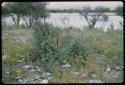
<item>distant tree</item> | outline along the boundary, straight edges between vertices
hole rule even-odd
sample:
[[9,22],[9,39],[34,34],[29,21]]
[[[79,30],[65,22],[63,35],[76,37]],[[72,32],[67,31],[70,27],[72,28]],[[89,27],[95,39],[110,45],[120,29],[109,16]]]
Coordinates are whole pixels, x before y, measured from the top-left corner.
[[7,6],[6,3],[3,7],[2,5],[2,14],[3,18],[4,16],[8,16],[10,12],[10,10]]
[[5,17],[10,16],[10,10],[6,5],[6,3],[3,7],[2,5],[2,22],[4,22],[5,18]]
[[[48,15],[48,13],[48,12],[45,12],[48,10],[45,10],[45,5],[48,3],[43,3],[39,2],[41,3],[35,2],[27,2],[23,3],[23,10],[21,14],[23,19],[24,20],[27,27],[31,28],[34,22],[36,21],[40,21],[42,19],[44,20],[44,24],[46,19],[46,18]],[[43,13],[47,13],[45,14]]]
[[22,3],[18,2],[7,2],[7,4],[5,6],[9,9],[5,10],[9,12],[11,17],[12,17],[13,22],[19,26],[19,23],[21,19],[22,8],[20,7],[22,7]]
[[96,7],[95,9],[96,13],[92,14],[90,14],[91,10],[91,8],[89,7],[84,7],[82,12],[80,12],[80,16],[81,15],[84,17],[88,24],[90,29],[94,28],[95,24],[99,21],[107,21],[108,19],[107,15],[103,14],[106,12],[106,9],[102,7]]
[[123,16],[123,7],[122,6],[118,6],[114,11],[115,11],[117,15],[122,16]]
[[7,14],[12,17],[13,22],[19,26],[19,21],[20,23],[21,17],[23,19],[26,25],[26,26],[31,28],[32,24],[36,21],[40,20],[42,18],[45,24],[46,16],[48,16],[48,14],[43,14],[45,13],[49,13],[44,11],[48,11],[44,9],[46,4],[48,3],[36,2],[7,2],[6,5],[5,4],[2,8],[2,12],[3,14],[1,15],[7,15]]

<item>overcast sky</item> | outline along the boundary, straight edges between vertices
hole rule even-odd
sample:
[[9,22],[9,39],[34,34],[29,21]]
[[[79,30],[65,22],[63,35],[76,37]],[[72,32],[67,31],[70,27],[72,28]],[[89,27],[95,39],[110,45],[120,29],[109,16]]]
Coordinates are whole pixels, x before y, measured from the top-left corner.
[[47,5],[47,8],[52,9],[67,9],[71,8],[80,9],[85,6],[89,6],[93,8],[99,6],[109,7],[109,8],[113,9],[118,6],[123,6],[123,3],[119,1],[102,1],[104,2],[100,1],[101,2],[97,1],[92,1],[94,2],[90,1],[92,2],[49,2],[49,5]]

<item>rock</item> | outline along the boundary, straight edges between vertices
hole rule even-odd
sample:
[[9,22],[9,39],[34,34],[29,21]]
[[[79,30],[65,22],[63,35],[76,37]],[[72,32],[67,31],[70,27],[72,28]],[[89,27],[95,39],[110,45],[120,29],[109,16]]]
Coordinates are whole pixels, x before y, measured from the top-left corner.
[[41,71],[41,69],[37,69],[37,71]]
[[92,74],[92,78],[95,78],[98,77],[94,74]]
[[122,71],[124,67],[125,66],[115,66],[115,70],[120,71]]
[[32,79],[34,80],[32,81],[37,80],[42,78],[44,78],[38,75],[33,76],[36,78]]
[[79,75],[81,73],[77,72],[74,72],[74,74]]
[[106,66],[109,67],[108,63]]
[[64,68],[67,68],[72,66],[70,64],[66,64],[61,66]]
[[51,76],[52,74],[48,72],[46,74],[47,76]]
[[10,72],[6,72],[6,74],[10,74]]
[[27,80],[22,81],[25,83],[29,83],[31,81]]
[[34,72],[37,71],[33,69],[29,71]]
[[22,67],[26,70],[31,68],[33,66],[31,65],[25,65]]
[[20,83],[23,83],[23,80],[22,79],[18,79],[19,84]]
[[16,77],[14,78],[16,79],[20,79],[22,77],[18,76]]
[[77,72],[71,72],[77,75],[81,74],[78,72]]
[[19,63],[24,62],[22,60],[18,60]]
[[89,80],[88,83],[104,83],[104,82],[98,79],[93,79],[95,80]]
[[119,76],[117,75],[121,74],[117,71],[112,71],[110,74],[111,76],[115,78]]
[[3,55],[2,58],[3,62],[4,61],[7,59],[8,55]]
[[46,78],[45,80],[43,80],[39,83],[48,83],[48,80]]
[[47,76],[51,76],[53,74],[46,72],[48,73],[42,73],[42,76],[46,77]]
[[106,68],[106,72],[110,72],[112,70],[109,68],[110,67]]
[[38,69],[41,67],[37,66],[35,67]]
[[48,80],[50,80],[54,77],[48,77]]

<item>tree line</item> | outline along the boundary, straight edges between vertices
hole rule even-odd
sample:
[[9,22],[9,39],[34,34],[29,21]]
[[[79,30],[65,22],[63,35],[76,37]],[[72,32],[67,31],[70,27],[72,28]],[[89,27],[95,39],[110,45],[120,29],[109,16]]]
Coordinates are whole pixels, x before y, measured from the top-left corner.
[[[49,9],[50,12],[56,13],[60,12],[61,13],[73,13],[86,12],[81,9],[75,9],[71,8],[69,9]],[[101,7],[106,11],[104,12],[112,13],[116,13],[117,15],[121,15],[122,17],[123,13],[123,7],[121,6],[116,7],[115,9],[111,9],[106,7]],[[97,10],[96,9],[98,8],[93,9],[92,10],[90,6],[89,8],[90,8],[89,12],[92,13],[100,12]],[[83,6],[83,8],[84,8],[84,7]],[[85,6],[85,8],[86,8],[86,7]]]
[[15,24],[19,26],[21,18],[22,20],[23,18],[23,22],[24,21],[26,26],[30,28],[32,27],[33,23],[39,21],[41,19],[43,19],[44,23],[45,21],[45,20],[48,15],[47,10],[45,10],[45,5],[48,3],[44,2],[40,2],[42,3],[37,2],[33,3],[35,2],[5,2],[7,3],[3,6],[2,7],[2,16],[3,18],[8,16],[12,16],[11,17],[14,23]]

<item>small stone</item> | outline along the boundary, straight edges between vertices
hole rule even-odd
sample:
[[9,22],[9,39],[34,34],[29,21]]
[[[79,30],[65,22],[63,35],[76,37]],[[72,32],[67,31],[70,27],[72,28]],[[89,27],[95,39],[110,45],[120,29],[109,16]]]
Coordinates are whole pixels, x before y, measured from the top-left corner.
[[112,71],[110,74],[111,76],[115,78],[118,77],[119,73],[118,71]]
[[19,84],[20,83],[23,83],[23,80],[22,79],[18,79]]
[[22,60],[18,60],[19,63],[24,62]]
[[37,69],[37,71],[41,71],[41,69]]
[[33,69],[29,71],[34,72],[37,71]]
[[93,80],[89,80],[88,83],[104,83],[104,82],[100,80],[95,79]]
[[46,78],[45,80],[43,80],[39,83],[48,83],[48,80]]
[[108,63],[106,66],[109,67]]
[[26,70],[32,67],[31,65],[25,65],[22,67]]
[[39,69],[39,66],[36,66],[37,69]]
[[42,76],[47,77],[52,75],[53,74],[46,72],[48,73],[42,73]]
[[123,70],[124,67],[122,66],[115,66],[115,69],[119,71]]
[[106,72],[110,72],[112,70],[108,67],[106,70]]
[[48,77],[48,80],[52,79],[54,77]]
[[74,74],[79,75],[81,73],[77,72],[74,72]]
[[10,72],[6,72],[6,74],[10,74]]
[[3,55],[2,58],[2,60],[6,61],[4,60],[6,60],[8,56],[7,55]]
[[92,78],[94,79],[98,77],[94,74],[92,74]]
[[51,76],[52,74],[47,72],[46,74],[47,76]]
[[70,64],[66,64],[61,66],[64,68],[66,68],[67,66],[67,68],[72,66]]

